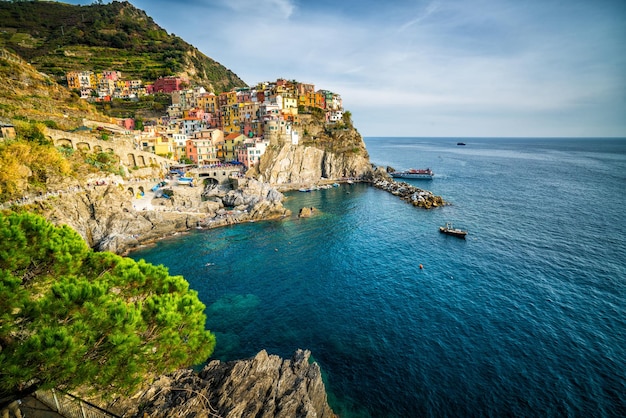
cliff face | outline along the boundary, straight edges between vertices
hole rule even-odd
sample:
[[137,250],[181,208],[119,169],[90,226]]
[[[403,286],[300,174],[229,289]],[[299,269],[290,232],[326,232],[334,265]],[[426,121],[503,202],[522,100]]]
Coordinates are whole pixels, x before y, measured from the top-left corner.
[[344,178],[369,178],[372,174],[372,168],[366,148],[361,136],[351,125],[333,126],[326,125],[322,120],[306,115],[301,115],[302,121],[298,129],[304,133],[298,145],[291,144],[288,140],[278,136],[270,138],[270,145],[261,159],[260,164],[248,174],[260,180],[284,188],[296,188],[302,184],[317,184],[325,179],[332,180],[338,180]]
[[[274,219],[286,216],[291,213],[282,206],[283,195],[270,187],[252,180],[246,180],[235,189],[208,186],[206,190],[200,187],[173,186],[169,189],[170,199],[160,198],[149,190],[152,184],[131,183],[124,185],[104,185],[75,190],[34,203],[36,210],[56,224],[67,224],[78,232],[91,248],[122,254],[135,247],[176,233],[194,228],[215,227],[254,220]],[[128,190],[130,184],[137,191],[140,186],[147,190],[145,198],[136,199]]]
[[339,179],[347,177],[362,177],[371,173],[371,165],[368,158],[359,155],[339,154],[308,146],[286,144],[279,148],[267,150],[263,157],[258,169],[258,176],[259,180],[275,185],[318,183],[322,177],[328,179]]
[[319,366],[315,363],[309,364],[310,351],[298,350],[289,361],[262,350],[254,358],[224,363],[216,360],[211,362],[198,374],[191,370],[183,370],[158,378],[149,388],[133,398],[131,408],[115,408],[125,416],[148,417],[166,416],[189,417],[217,416],[233,418],[246,417],[286,418],[301,417],[331,418],[336,416],[328,405],[326,393]]

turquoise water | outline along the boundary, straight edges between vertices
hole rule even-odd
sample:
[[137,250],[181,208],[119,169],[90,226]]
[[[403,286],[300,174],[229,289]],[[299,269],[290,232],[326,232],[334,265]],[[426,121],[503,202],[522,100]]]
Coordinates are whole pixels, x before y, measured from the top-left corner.
[[[431,167],[437,176],[431,181],[413,180],[453,204],[430,212],[418,209],[385,192],[359,183],[308,193],[291,192],[286,203],[296,214],[302,206],[314,206],[321,214],[309,219],[251,223],[191,234],[160,242],[156,247],[135,252],[130,256],[169,266],[171,274],[183,274],[207,306],[208,326],[217,335],[218,343],[214,357],[226,360],[250,357],[262,349],[288,358],[297,348],[308,348],[323,370],[332,407],[343,417],[386,417],[559,416],[601,417],[626,416],[626,140],[538,139],[464,139],[466,147],[456,146],[457,139],[399,138],[365,138],[372,162],[398,169]],[[466,241],[440,234],[437,228],[447,221],[470,231]]]

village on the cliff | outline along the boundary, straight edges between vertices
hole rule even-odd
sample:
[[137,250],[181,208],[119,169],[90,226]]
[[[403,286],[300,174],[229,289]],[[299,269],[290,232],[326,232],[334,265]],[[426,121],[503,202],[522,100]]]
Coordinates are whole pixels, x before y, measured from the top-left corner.
[[144,121],[138,126],[133,118],[115,120],[117,126],[125,135],[134,134],[136,147],[163,157],[200,166],[208,166],[233,162],[249,168],[258,162],[273,138],[279,138],[282,143],[298,144],[300,139],[298,107],[319,110],[328,124],[342,122],[344,113],[341,96],[328,90],[316,90],[313,84],[300,83],[293,80],[278,79],[274,82],[262,82],[253,87],[238,88],[217,95],[200,87],[190,88],[188,80],[182,77],[161,77],[151,84],[145,84],[140,80],[124,80],[119,71],[104,71],[100,73],[82,71],[66,73],[68,87],[80,93],[81,98],[91,101],[106,102],[115,99],[138,100],[142,96],[158,93],[171,94],[171,104],[162,117]]

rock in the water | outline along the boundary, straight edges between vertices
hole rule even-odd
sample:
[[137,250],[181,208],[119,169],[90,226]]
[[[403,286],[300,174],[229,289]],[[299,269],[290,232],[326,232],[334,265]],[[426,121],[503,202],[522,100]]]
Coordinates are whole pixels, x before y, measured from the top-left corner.
[[301,218],[308,218],[312,216],[312,215],[316,213],[316,209],[313,207],[304,207],[299,211],[299,215],[297,215]]

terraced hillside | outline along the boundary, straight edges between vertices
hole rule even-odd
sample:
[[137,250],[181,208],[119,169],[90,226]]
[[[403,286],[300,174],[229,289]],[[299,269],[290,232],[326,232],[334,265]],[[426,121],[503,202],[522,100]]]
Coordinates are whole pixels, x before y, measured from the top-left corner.
[[185,75],[194,83],[217,93],[246,85],[236,74],[205,55],[196,48],[160,27],[143,11],[136,8],[131,3],[114,1],[108,4],[94,4],[86,6],[77,6],[57,2],[31,1],[8,2],[0,0],[0,46],[21,56],[41,71],[53,77],[62,85],[65,81],[65,72],[73,70],[120,70],[125,78],[139,78],[149,82],[161,76],[174,75]]

